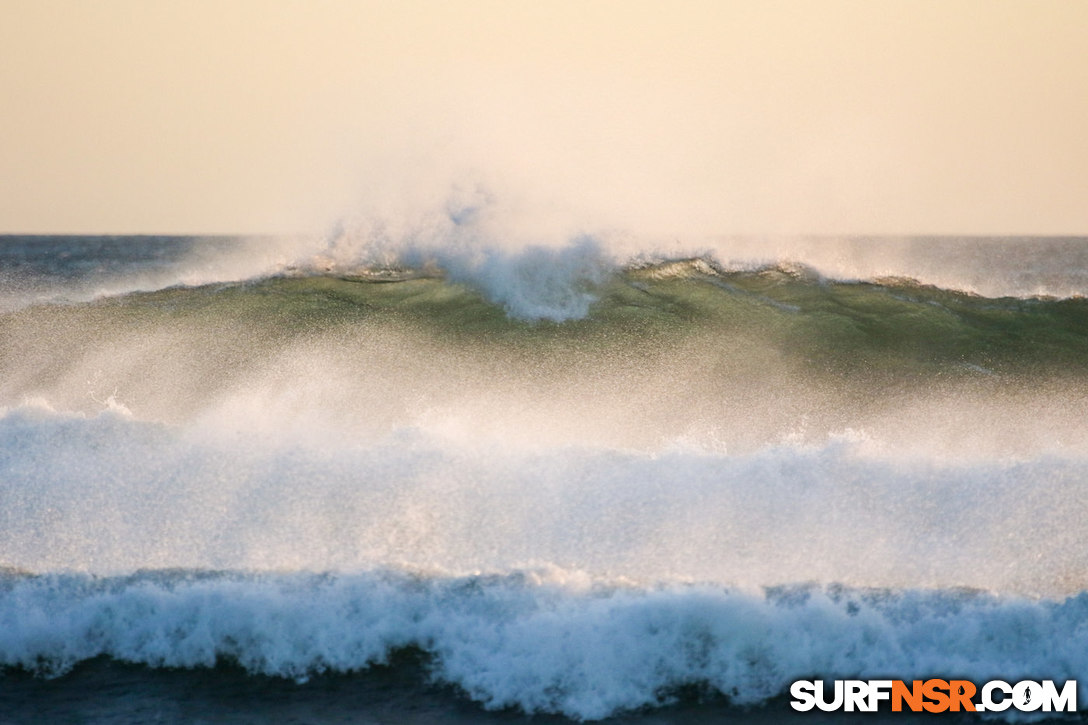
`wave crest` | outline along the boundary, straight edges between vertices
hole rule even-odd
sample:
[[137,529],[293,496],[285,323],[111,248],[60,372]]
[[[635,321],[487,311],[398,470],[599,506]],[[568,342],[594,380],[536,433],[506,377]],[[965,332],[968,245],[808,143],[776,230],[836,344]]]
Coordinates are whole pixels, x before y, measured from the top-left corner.
[[387,662],[398,649],[416,648],[429,655],[432,677],[459,687],[489,709],[515,707],[529,713],[558,713],[578,719],[598,719],[626,710],[666,704],[681,687],[704,687],[740,705],[758,704],[785,691],[793,680],[808,677],[928,677],[955,663],[956,675],[982,681],[995,677],[1073,679],[1087,667],[1088,631],[1078,625],[1088,614],[1088,593],[1062,601],[1003,598],[972,591],[895,591],[797,586],[750,592],[705,585],[641,588],[620,582],[595,581],[575,572],[547,568],[499,576],[441,577],[388,570],[354,574],[259,574],[171,571],[102,578],[77,575],[0,575],[0,664],[57,676],[83,660],[103,656],[154,667],[210,667],[220,660],[234,661],[251,672],[298,679],[325,672],[348,672]]

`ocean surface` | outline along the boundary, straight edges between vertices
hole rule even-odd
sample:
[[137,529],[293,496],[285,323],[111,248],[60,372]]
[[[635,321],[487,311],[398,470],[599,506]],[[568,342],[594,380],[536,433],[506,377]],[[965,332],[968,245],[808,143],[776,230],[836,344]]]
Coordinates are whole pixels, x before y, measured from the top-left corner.
[[[1088,699],[1088,238],[722,238],[682,252],[663,244],[585,236],[557,246],[475,243],[468,233],[413,242],[337,230],[321,238],[0,237],[0,722],[567,723],[835,722],[873,717],[791,712],[787,692],[794,679],[1079,679],[1079,702]],[[886,722],[931,720],[889,713]]]

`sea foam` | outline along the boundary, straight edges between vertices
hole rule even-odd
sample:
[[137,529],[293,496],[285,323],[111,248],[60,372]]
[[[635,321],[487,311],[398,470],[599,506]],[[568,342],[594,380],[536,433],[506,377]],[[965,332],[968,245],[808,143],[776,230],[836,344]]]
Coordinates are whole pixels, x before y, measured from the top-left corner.
[[1084,504],[1078,493],[1088,465],[1082,458],[1045,456],[1029,461],[949,462],[904,460],[872,450],[862,436],[836,436],[822,444],[784,443],[742,455],[678,445],[650,453],[569,446],[522,449],[499,441],[466,442],[423,428],[401,428],[368,441],[330,446],[229,431],[179,428],[141,421],[114,410],[90,417],[21,407],[0,418],[0,540],[1,564],[37,572],[74,570],[107,575],[149,568],[344,571],[400,565],[451,572],[509,571],[541,563],[646,582],[707,581],[728,585],[765,586],[807,581],[902,588],[968,586],[1009,593],[1061,596],[1085,589]]
[[681,690],[694,688],[725,696],[736,705],[754,705],[785,692],[792,681],[803,678],[919,678],[950,673],[976,681],[995,679],[1074,679],[1088,667],[1087,594],[1062,601],[1008,598],[967,591],[886,591],[804,586],[750,591],[703,585],[645,587],[593,580],[578,572],[541,569],[506,574],[448,577],[386,570],[348,574],[255,574],[170,571],[102,578],[73,574],[0,577],[0,665],[56,675],[87,659],[102,656],[157,667],[209,667],[221,661],[235,662],[251,672],[300,679],[322,672],[347,672],[386,662],[397,649],[414,648],[427,655],[434,679],[455,685],[488,708],[518,707],[527,712],[560,713],[576,719],[598,719],[625,710],[668,703]]

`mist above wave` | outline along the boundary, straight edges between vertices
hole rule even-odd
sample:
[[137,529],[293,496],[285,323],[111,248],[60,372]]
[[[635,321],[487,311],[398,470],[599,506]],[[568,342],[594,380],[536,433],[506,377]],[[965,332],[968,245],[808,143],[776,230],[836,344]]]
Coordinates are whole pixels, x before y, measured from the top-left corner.
[[0,248],[0,309],[15,309],[40,302],[79,301],[140,291],[257,279],[286,274],[352,274],[367,270],[407,268],[473,287],[516,319],[561,321],[586,317],[601,285],[614,271],[642,263],[703,256],[725,269],[748,269],[779,264],[804,265],[831,279],[858,280],[898,277],[985,296],[1076,296],[1088,293],[1088,240],[1081,238],[867,237],[793,237],[666,234],[619,227],[531,204],[475,185],[455,185],[443,196],[385,205],[363,205],[360,212],[346,216],[323,233],[260,238],[72,237],[7,237]]

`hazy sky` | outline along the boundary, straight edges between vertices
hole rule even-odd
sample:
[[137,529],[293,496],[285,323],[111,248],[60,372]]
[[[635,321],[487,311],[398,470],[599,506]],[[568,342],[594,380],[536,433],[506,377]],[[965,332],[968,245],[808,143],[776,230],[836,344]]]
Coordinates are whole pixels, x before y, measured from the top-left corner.
[[379,210],[396,213],[439,201],[452,190],[481,189],[527,217],[563,216],[584,224],[676,233],[1088,233],[1088,1],[925,0],[640,2],[616,1],[391,2],[252,0],[4,0],[0,8],[0,232],[262,232],[320,230],[340,216]]

